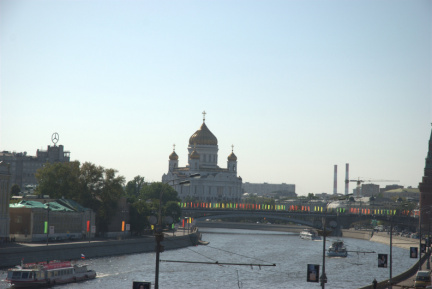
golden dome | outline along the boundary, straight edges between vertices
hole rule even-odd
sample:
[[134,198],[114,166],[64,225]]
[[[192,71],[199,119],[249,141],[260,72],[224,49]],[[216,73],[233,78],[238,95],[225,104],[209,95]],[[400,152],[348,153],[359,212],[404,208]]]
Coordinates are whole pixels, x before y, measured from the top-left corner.
[[228,161],[237,161],[237,159],[236,155],[232,152],[228,157]]
[[190,158],[193,159],[200,159],[200,156],[196,150],[194,149],[190,155]]
[[203,123],[199,130],[198,130],[190,137],[189,142],[190,145],[196,144],[197,145],[217,145],[218,143],[217,139],[213,134],[207,127],[203,121]]
[[174,150],[170,155],[169,158],[171,160],[178,160],[178,156],[175,152]]

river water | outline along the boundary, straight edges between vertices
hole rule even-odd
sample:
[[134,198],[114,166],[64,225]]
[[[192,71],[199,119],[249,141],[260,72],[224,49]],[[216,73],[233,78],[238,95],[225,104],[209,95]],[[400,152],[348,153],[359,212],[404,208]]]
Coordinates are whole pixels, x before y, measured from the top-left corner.
[[[276,264],[275,267],[232,265],[211,265],[188,263],[160,262],[159,288],[163,289],[202,288],[216,289],[225,288],[244,288],[248,289],[269,288],[320,288],[319,283],[306,283],[306,276],[307,264],[319,264],[322,270],[322,241],[310,241],[300,239],[297,233],[243,230],[201,228],[203,240],[210,241],[210,245],[185,248],[161,253],[161,260],[182,261],[231,263],[248,264]],[[389,247],[383,244],[354,239],[342,238],[349,251],[375,251],[375,254],[359,254],[350,252],[347,258],[326,258],[326,272],[328,280],[325,288],[357,288],[371,284],[374,278],[379,281],[389,278],[389,268],[377,268],[377,253],[389,254]],[[145,253],[140,254],[84,260],[91,268],[97,271],[97,279],[84,282],[69,284],[55,287],[64,289],[75,288],[102,288],[107,289],[132,288],[132,281],[146,281],[154,284],[155,268],[155,253]],[[418,260],[409,258],[409,250],[393,247],[393,276],[400,274],[412,266]],[[6,282],[0,281],[0,289],[9,288]],[[0,280],[4,280],[6,276],[6,271],[0,271]],[[333,238],[329,238],[325,248],[329,247]]]

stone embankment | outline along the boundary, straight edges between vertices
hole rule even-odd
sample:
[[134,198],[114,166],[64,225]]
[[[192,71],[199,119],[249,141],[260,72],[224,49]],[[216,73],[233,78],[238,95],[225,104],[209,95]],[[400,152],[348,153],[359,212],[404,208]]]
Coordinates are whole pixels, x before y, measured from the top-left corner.
[[[390,235],[386,232],[371,232],[371,230],[342,230],[342,237],[361,239],[369,240],[370,241],[390,245]],[[419,247],[419,239],[407,238],[409,237],[392,236],[392,246],[401,248],[409,250],[411,246],[412,247]]]
[[[73,260],[80,259],[82,253],[87,258],[94,258],[130,254],[153,252],[155,251],[155,239],[152,235],[147,237],[135,238],[120,240],[101,240],[81,242],[59,243],[51,243],[47,246],[41,243],[17,244],[10,246],[0,248],[0,268],[12,267],[21,263],[22,258],[27,263],[38,262],[50,260]],[[166,237],[162,243],[166,250],[172,250],[197,245],[200,233],[196,232],[183,235],[181,232],[172,237],[172,234],[165,234]]]

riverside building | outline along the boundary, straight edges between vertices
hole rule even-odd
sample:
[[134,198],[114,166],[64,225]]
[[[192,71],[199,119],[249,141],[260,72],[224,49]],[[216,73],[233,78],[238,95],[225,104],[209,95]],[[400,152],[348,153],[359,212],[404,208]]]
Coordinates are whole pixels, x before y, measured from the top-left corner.
[[[201,126],[189,139],[187,165],[183,167],[179,167],[179,158],[175,151],[175,147],[169,157],[169,163],[168,172],[162,176],[162,182],[170,184],[178,193],[179,198],[183,201],[191,200],[206,202],[240,202],[242,193],[242,178],[237,176],[237,158],[233,151],[233,145],[231,154],[227,158],[227,168],[222,168],[218,166],[218,140],[208,128],[205,122],[205,112],[203,112],[203,122]],[[189,180],[190,186],[181,186],[180,181]],[[193,174],[200,174],[200,178],[189,178]]]
[[10,216],[9,215],[9,199],[10,181],[9,183],[10,176],[9,165],[4,162],[0,161],[0,243],[4,241],[9,239]]
[[46,163],[61,162],[70,162],[70,151],[64,151],[63,145],[56,145],[59,139],[59,135],[55,132],[52,137],[53,146],[48,145],[46,151],[37,149],[36,156],[31,156],[27,155],[27,152],[18,152],[20,153],[5,151],[0,152],[0,161],[10,164],[10,171],[11,175],[10,180],[10,186],[16,184],[23,190],[25,186],[34,186],[37,184],[35,176],[36,171]]

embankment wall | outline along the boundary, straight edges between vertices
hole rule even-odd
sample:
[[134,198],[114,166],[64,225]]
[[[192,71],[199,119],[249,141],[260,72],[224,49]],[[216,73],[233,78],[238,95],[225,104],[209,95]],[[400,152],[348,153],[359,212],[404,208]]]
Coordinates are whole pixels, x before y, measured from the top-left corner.
[[[87,258],[94,258],[139,253],[154,252],[156,244],[154,236],[141,238],[121,240],[113,240],[71,243],[42,245],[43,244],[24,246],[0,248],[0,268],[12,267],[21,263],[23,257],[25,263],[39,262],[49,260],[71,260],[80,259],[82,253]],[[179,236],[174,236],[166,237],[162,243],[166,250],[172,250],[195,245],[197,242],[199,233],[196,232],[189,235]]]

